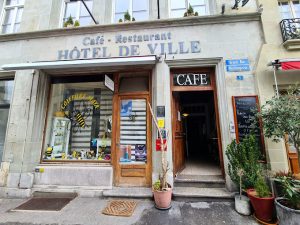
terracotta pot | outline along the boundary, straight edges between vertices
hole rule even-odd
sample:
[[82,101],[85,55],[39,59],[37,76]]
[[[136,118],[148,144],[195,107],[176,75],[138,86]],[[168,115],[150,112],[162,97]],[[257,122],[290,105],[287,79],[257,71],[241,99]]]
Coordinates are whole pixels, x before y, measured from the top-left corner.
[[154,198],[155,203],[157,208],[162,209],[166,209],[170,208],[171,202],[172,192],[172,188],[167,189],[169,190],[163,191],[159,191],[153,190]]
[[247,194],[253,207],[255,212],[255,216],[260,220],[267,222],[268,222],[272,221],[273,217],[274,207],[274,196],[270,197],[261,198],[257,196],[256,195],[256,191],[253,189],[248,189],[247,192]]

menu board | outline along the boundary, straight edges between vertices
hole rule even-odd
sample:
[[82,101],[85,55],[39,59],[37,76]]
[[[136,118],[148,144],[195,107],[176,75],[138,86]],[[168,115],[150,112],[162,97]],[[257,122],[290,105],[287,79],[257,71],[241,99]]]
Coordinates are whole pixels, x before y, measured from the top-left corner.
[[259,109],[258,97],[256,96],[233,96],[232,98],[234,113],[235,125],[236,139],[238,142],[248,135],[252,132],[256,135],[259,146],[262,151],[264,150],[264,144],[262,132],[262,128],[261,121],[259,121],[255,114]]

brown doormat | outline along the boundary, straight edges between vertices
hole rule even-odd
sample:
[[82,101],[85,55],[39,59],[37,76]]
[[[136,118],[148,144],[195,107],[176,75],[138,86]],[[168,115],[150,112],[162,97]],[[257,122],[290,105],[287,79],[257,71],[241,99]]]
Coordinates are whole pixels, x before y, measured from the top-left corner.
[[34,197],[12,210],[13,211],[27,210],[40,211],[59,211],[67,205],[70,201],[74,199],[75,198],[65,198],[61,197],[57,198],[49,197],[51,198],[41,197]]
[[102,212],[103,214],[108,215],[119,216],[130,217],[133,213],[136,207],[137,203],[136,201],[130,200],[112,200],[114,201],[110,201],[108,205],[106,207]]

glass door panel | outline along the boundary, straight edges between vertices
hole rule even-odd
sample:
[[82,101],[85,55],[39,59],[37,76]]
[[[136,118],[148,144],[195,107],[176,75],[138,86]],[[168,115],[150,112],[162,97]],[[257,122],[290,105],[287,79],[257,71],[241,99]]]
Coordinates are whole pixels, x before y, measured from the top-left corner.
[[147,104],[146,99],[122,99],[120,102],[120,141],[119,154],[118,156],[120,164],[147,164]]

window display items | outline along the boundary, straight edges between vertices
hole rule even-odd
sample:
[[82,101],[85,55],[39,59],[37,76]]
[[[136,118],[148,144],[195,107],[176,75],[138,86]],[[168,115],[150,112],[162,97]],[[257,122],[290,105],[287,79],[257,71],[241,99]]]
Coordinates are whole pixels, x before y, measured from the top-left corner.
[[113,93],[104,86],[103,82],[78,82],[72,83],[72,78],[68,78],[68,81],[53,81],[49,108],[47,126],[43,159],[46,160],[68,160],[72,161],[81,160],[111,161],[111,151],[112,113],[112,103]]
[[131,145],[121,145],[120,150],[120,162],[131,162]]
[[143,144],[143,145],[136,144],[135,147],[135,160],[137,161],[141,161],[146,162],[147,158],[146,147],[147,146]]

